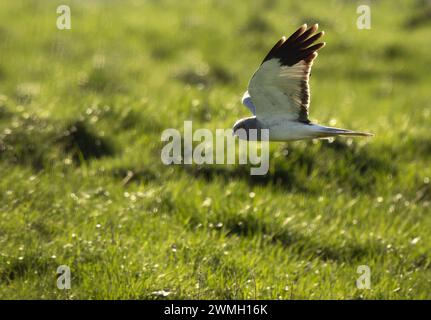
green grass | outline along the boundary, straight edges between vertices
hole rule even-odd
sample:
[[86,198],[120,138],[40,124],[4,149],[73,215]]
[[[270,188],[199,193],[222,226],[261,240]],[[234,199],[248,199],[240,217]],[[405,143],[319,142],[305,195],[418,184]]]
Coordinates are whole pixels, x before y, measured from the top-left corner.
[[[429,42],[431,37],[430,6],[424,1],[372,1],[372,30],[357,30],[355,1],[258,1],[252,5],[245,1],[64,1],[72,10],[72,30],[56,30],[56,1],[4,1],[0,3],[0,293],[2,299],[158,299],[156,291],[170,292],[166,298],[261,299],[431,299],[431,165],[431,105],[429,92],[431,84]],[[160,162],[161,132],[167,128],[183,128],[183,120],[193,120],[194,128],[230,128],[237,119],[249,113],[239,102],[250,76],[279,36],[290,33],[302,23],[318,22],[326,32],[327,47],[322,50],[313,68],[311,118],[342,127],[376,133],[373,139],[365,139],[271,144],[270,172],[264,177],[250,177],[248,166],[165,166]],[[63,291],[56,288],[56,269],[60,264],[71,267],[73,289]],[[356,289],[357,266],[368,265],[371,270],[371,290]]]

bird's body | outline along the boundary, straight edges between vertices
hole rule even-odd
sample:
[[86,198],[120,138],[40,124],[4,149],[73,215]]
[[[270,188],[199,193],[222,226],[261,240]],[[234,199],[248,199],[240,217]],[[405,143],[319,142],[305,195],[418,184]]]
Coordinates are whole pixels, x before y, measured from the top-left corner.
[[[235,132],[239,129],[244,129],[246,133],[251,129],[269,129],[269,141],[292,141],[310,139],[316,139],[329,138],[337,135],[354,136],[369,136],[372,134],[331,127],[323,126],[311,123],[302,123],[300,122],[287,120],[283,121],[276,121],[263,123],[254,116],[238,120],[233,129]],[[246,138],[249,140],[253,140],[253,138]]]
[[[283,37],[271,50],[267,55],[259,68],[252,77],[242,100],[243,104],[252,112],[254,116],[237,121],[233,127],[234,135],[240,128],[248,133],[250,129],[268,129],[270,141],[290,141],[307,139],[326,138],[339,135],[360,136],[370,136],[371,134],[312,124],[308,118],[308,110],[310,101],[309,80],[311,67],[319,49],[323,47],[325,43],[312,44],[323,35],[323,32],[315,34],[318,28],[316,24],[308,29],[304,24],[293,34],[287,40]],[[246,138],[250,140],[251,135],[247,134]],[[237,134],[241,138],[245,137]]]

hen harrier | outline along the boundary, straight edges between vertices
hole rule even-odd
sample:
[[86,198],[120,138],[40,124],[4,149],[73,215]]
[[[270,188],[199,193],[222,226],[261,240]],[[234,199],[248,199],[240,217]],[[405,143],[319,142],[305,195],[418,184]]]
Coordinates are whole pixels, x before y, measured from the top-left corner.
[[[308,111],[310,100],[309,79],[311,67],[319,49],[325,46],[325,43],[312,44],[324,35],[323,31],[316,33],[319,25],[315,24],[309,28],[304,24],[287,39],[283,36],[268,53],[259,68],[254,74],[242,99],[242,103],[252,112],[254,116],[242,119],[236,122],[233,128],[233,134],[245,139],[252,140],[249,129],[268,129],[270,141],[286,141],[321,138],[326,138],[340,135],[349,136],[372,136],[372,134],[331,127],[322,126],[311,123],[308,117]],[[240,134],[239,128],[247,133],[246,137]]]

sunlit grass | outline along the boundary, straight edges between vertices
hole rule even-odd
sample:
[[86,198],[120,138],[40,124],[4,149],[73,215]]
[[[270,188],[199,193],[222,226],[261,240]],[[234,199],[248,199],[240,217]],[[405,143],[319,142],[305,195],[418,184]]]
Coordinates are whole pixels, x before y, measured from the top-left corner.
[[[428,6],[425,1],[372,2],[372,30],[356,29],[356,4],[344,1],[314,2],[257,1],[254,5],[238,1],[75,1],[68,2],[72,12],[72,30],[56,30],[56,3],[49,1],[12,1],[0,3],[0,298],[113,299],[201,298],[288,299],[394,299],[431,298],[430,246],[431,156],[431,104],[429,97],[431,60],[426,43],[431,34],[427,18]],[[168,127],[182,129],[184,120],[193,120],[194,128],[228,128],[248,112],[239,102],[249,78],[273,43],[302,23],[318,22],[326,32],[327,45],[313,66],[311,119],[376,134],[373,139],[283,143],[271,144],[270,172],[264,177],[251,177],[247,166],[165,166],[160,162],[161,132]],[[72,289],[64,292],[56,288],[56,268],[68,264],[72,273]],[[357,269],[362,264],[371,268],[371,290],[356,289]]]

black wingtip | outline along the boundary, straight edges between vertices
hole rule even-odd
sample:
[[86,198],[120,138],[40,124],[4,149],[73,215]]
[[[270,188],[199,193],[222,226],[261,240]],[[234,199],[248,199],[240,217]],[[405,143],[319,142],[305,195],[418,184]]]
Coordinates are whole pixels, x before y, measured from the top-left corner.
[[[273,47],[265,57],[262,64],[271,59],[278,59],[282,65],[292,66],[302,60],[309,61],[311,56],[320,49],[324,47],[326,43],[325,42],[313,44],[319,39],[325,35],[324,31],[317,32],[319,25],[316,23],[308,28],[307,24],[302,25],[288,38],[282,37]],[[316,54],[313,59],[317,56]]]

